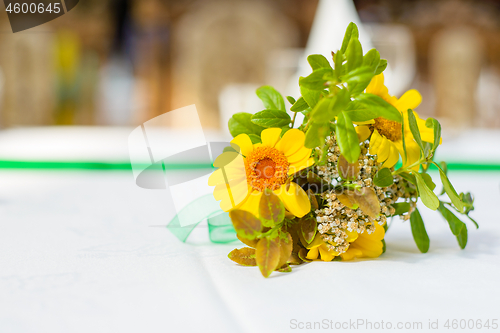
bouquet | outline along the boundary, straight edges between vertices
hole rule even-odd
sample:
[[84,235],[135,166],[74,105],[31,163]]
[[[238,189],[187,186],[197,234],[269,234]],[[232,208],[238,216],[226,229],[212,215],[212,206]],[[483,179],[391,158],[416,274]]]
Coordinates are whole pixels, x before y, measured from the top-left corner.
[[[258,266],[263,276],[268,277],[273,271],[290,272],[292,266],[315,260],[331,261],[378,257],[386,251],[384,236],[388,229],[388,219],[398,216],[405,221],[409,220],[414,240],[419,250],[424,253],[429,250],[429,238],[417,206],[419,200],[428,208],[437,211],[445,218],[462,249],[467,245],[467,226],[456,215],[465,215],[478,227],[468,213],[474,209],[472,195],[468,193],[457,193],[447,176],[446,163],[432,160],[441,141],[441,125],[433,117],[423,121],[414,110],[421,103],[421,96],[417,90],[409,90],[399,98],[390,95],[384,84],[383,72],[388,65],[375,48],[363,54],[356,25],[352,23],[348,26],[340,49],[332,54],[331,62],[322,55],[311,55],[307,58],[313,73],[299,79],[301,96],[297,99],[287,95],[292,116],[287,112],[283,97],[272,87],[264,86],[256,90],[266,109],[255,114],[237,113],[229,120],[229,130],[234,139],[213,164],[218,168],[210,177],[208,185],[215,186],[214,196],[224,211],[228,212],[238,238],[248,246],[229,252],[229,258],[241,265]],[[429,168],[437,168],[443,189],[437,195],[435,181],[428,173]],[[304,115],[302,123],[296,122],[298,112]]]

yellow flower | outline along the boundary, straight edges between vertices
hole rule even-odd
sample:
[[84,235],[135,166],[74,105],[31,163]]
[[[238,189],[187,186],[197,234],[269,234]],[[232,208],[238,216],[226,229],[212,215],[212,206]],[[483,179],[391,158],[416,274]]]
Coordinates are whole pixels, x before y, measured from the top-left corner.
[[[362,123],[358,123],[356,130],[361,141],[366,140],[371,135],[369,150],[370,154],[377,155],[377,162],[385,163],[381,166],[391,168],[398,162],[400,154],[403,158],[403,167],[411,165],[419,160],[420,156],[420,149],[413,137],[409,125],[407,111],[409,109],[415,109],[421,102],[422,98],[419,92],[413,89],[406,92],[398,100],[396,97],[389,95],[387,87],[384,84],[384,76],[381,74],[374,77],[366,89],[366,92],[379,96],[392,105],[403,115],[405,127],[404,132],[407,156],[405,160],[404,154],[402,137],[401,124],[394,121],[388,120],[380,117],[370,121]],[[422,141],[433,143],[434,139],[433,129],[426,126],[425,121],[421,119],[416,112],[412,112],[416,118]],[[416,165],[413,169],[418,171],[420,165]],[[373,132],[370,131],[373,126]]]
[[241,154],[233,153],[224,153],[230,158],[231,162],[215,171],[209,178],[209,186],[215,186],[214,193],[215,200],[221,200],[220,206],[225,212],[236,208],[250,212],[259,217],[259,203],[264,190],[269,188],[280,198],[289,214],[300,217],[310,212],[311,208],[307,194],[300,186],[293,182],[287,183],[289,176],[314,164],[314,160],[310,157],[312,149],[304,148],[305,134],[297,129],[290,129],[280,138],[282,128],[269,128],[262,131],[261,135],[262,143],[252,144],[250,137],[246,134],[240,134],[230,142],[239,146]]
[[[377,223],[375,226],[375,231],[370,234],[366,231],[360,234],[355,231],[350,232],[346,230],[348,236],[347,241],[350,243],[348,248],[345,252],[340,254],[341,260],[351,260],[357,258],[375,258],[379,256],[383,253],[383,244],[382,240],[384,239],[385,233],[384,227]],[[321,235],[318,233],[315,238],[307,247],[309,251],[308,252],[306,258],[311,260],[320,259],[324,261],[330,261],[339,256],[338,252],[329,249],[327,244],[321,239]]]

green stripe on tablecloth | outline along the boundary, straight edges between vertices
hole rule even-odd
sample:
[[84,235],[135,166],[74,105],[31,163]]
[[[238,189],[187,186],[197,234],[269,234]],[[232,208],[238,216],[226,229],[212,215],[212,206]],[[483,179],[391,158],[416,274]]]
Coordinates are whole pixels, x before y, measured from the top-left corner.
[[[0,160],[0,169],[33,169],[37,170],[44,169],[55,169],[78,170],[125,170],[129,171],[132,170],[130,162],[97,162],[75,161],[26,161]],[[187,163],[183,164],[179,163],[180,164],[165,164],[165,169],[170,170],[196,169],[211,168],[211,164],[193,164]],[[143,167],[149,166],[149,164],[144,164]]]
[[[87,170],[132,170],[131,166],[129,162],[98,162],[76,161],[26,161],[0,160],[0,169],[32,169],[36,170],[45,169]],[[453,163],[448,163],[448,170],[467,171],[500,171],[500,163],[464,163],[457,162]],[[199,169],[211,167],[209,164],[193,164],[187,163],[185,164],[165,164],[165,169],[170,170],[195,169]],[[436,166],[431,166],[431,169],[436,169]],[[396,167],[397,169],[400,165],[399,163]]]

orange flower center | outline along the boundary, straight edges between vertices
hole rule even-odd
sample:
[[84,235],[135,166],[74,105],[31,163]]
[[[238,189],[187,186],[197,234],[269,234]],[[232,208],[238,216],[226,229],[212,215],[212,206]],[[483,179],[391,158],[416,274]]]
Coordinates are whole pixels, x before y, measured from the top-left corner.
[[248,184],[254,189],[261,192],[268,188],[274,191],[286,182],[289,168],[289,163],[283,152],[271,147],[258,147],[251,152],[245,159],[245,165],[247,180]]
[[401,133],[401,124],[397,122],[389,120],[380,117],[375,119],[375,122],[374,127],[379,133],[379,134],[383,135],[392,142],[400,140],[402,136]]

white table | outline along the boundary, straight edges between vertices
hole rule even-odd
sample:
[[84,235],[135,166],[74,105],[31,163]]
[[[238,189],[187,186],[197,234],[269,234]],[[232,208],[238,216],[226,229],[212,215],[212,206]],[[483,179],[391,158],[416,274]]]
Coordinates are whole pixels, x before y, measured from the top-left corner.
[[[0,170],[0,332],[267,332],[298,331],[293,326],[326,320],[341,323],[359,320],[388,324],[422,322],[423,332],[427,331],[429,321],[439,321],[440,333],[447,319],[500,319],[500,271],[500,225],[498,215],[500,203],[500,172],[452,172],[450,176],[458,191],[471,190],[476,196],[476,211],[471,213],[481,225],[478,231],[469,222],[469,243],[465,251],[460,250],[446,223],[437,213],[421,209],[431,241],[429,254],[420,254],[413,242],[409,224],[395,219],[387,236],[387,253],[375,260],[324,263],[316,262],[295,267],[292,273],[273,273],[269,279],[264,279],[256,267],[240,267],[227,258],[227,253],[241,244],[216,245],[208,242],[207,227],[199,226],[186,244],[179,242],[166,228],[154,226],[166,224],[173,215],[166,191],[144,190],[135,186],[131,173],[124,171],[106,171]],[[358,331],[371,331],[360,325]]]

